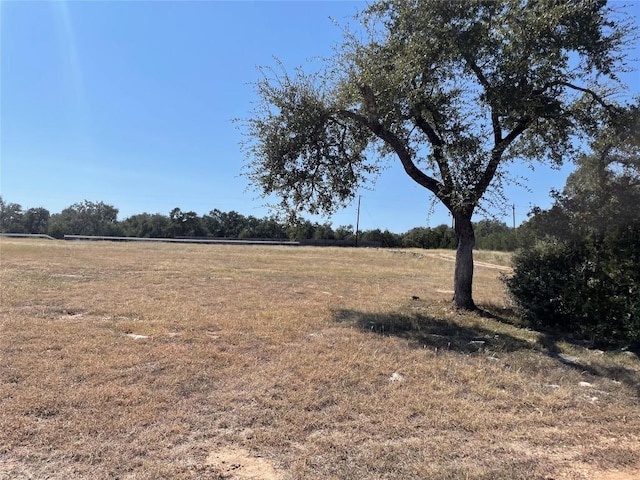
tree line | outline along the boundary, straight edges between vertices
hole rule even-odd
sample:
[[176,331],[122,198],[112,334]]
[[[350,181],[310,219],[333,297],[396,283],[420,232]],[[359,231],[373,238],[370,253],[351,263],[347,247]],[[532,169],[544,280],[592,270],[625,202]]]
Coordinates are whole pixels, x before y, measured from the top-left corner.
[[[118,221],[118,208],[103,202],[85,201],[73,204],[58,213],[51,214],[45,207],[24,209],[20,204],[6,202],[0,195],[0,233],[29,234],[46,234],[58,239],[68,235],[84,235],[153,238],[209,238],[311,241],[322,244],[356,245],[356,231],[352,225],[333,226],[329,222],[322,223],[300,218],[290,221],[282,221],[276,215],[259,218],[250,215],[246,216],[235,211],[225,212],[215,209],[204,215],[199,215],[195,212],[174,208],[167,215],[146,213],[136,214]],[[376,228],[357,232],[357,241],[362,244],[396,248],[455,249],[457,244],[454,229],[448,225],[442,224],[435,227],[415,227],[401,234]],[[485,219],[474,223],[477,234],[477,249],[512,251],[529,241],[522,238],[523,226],[515,230],[499,220]]]

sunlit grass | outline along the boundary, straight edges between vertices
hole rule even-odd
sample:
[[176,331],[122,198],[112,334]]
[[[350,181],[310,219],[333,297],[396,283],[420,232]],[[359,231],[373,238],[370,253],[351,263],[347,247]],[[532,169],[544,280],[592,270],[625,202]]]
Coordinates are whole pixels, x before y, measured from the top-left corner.
[[63,242],[1,239],[0,477],[4,478],[235,478],[214,461],[215,453],[233,447],[268,460],[282,478],[391,478],[582,479],[595,472],[616,469],[631,471],[640,460],[638,399],[640,380],[640,361],[630,353],[589,351],[516,326],[499,278],[506,263],[503,254],[478,253],[474,295],[491,316],[455,312],[451,305],[453,265],[450,251]]

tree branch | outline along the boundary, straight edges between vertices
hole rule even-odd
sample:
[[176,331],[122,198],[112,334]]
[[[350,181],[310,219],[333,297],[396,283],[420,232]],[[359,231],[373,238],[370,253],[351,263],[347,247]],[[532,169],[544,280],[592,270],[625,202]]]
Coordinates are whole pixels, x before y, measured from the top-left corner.
[[454,187],[449,166],[443,154],[444,143],[433,127],[429,123],[422,115],[418,107],[420,106],[415,106],[412,110],[412,114],[414,118],[415,125],[426,135],[432,145],[434,157],[439,168],[443,182],[447,189],[452,191]]
[[446,194],[447,190],[443,184],[420,170],[413,161],[411,153],[403,141],[395,134],[386,128],[381,124],[377,115],[375,100],[372,90],[368,86],[362,85],[360,89],[363,96],[366,116],[349,110],[343,109],[336,111],[335,114],[342,117],[347,118],[367,128],[375,135],[392,148],[398,157],[405,171],[415,182],[431,191],[449,208],[450,202]]
[[495,145],[492,151],[490,160],[485,170],[473,190],[473,194],[472,198],[474,203],[480,200],[494,177],[502,158],[504,152],[512,142],[528,128],[532,121],[529,117],[523,117],[514,128],[505,138]]
[[[461,50],[461,51],[467,64],[476,76],[479,82],[485,90],[485,93],[488,95],[492,89],[491,85],[484,74],[481,69],[474,60],[468,53]],[[491,112],[491,118],[495,145],[499,144],[502,140],[502,128],[499,119],[499,115],[490,100],[489,104]]]
[[599,104],[607,110],[614,113],[620,110],[615,106],[606,102],[604,98],[599,95],[594,91],[588,88],[575,85],[569,82],[559,80],[545,84],[543,88],[535,90],[531,93],[537,94],[541,94],[549,88],[556,86],[562,86],[578,91],[585,93],[589,95]]
[[521,134],[531,125],[532,121],[530,117],[526,116],[520,119],[520,120],[514,128],[496,147],[500,149],[501,153]]

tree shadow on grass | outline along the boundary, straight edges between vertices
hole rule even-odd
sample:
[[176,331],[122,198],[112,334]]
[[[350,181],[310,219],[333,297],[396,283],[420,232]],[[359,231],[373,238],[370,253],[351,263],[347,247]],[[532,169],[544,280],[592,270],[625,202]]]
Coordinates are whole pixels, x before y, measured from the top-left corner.
[[[604,356],[606,352],[616,352],[634,358],[640,357],[640,345],[634,345],[623,348],[614,344],[594,344],[593,340],[567,332],[550,331],[541,331],[537,343],[541,352],[563,364],[571,368],[595,377],[601,377],[620,382],[634,389],[637,395],[640,396],[640,370],[622,365],[611,365],[604,361],[589,362],[574,356],[565,354],[560,346],[561,343],[569,344],[575,347],[589,349],[600,353]],[[500,310],[497,306],[490,305],[481,312],[482,316],[518,327],[526,327],[525,323],[514,320],[520,316],[513,310],[505,309]],[[603,349],[593,350],[594,346]]]
[[[453,321],[421,313],[374,313],[343,309],[334,311],[334,318],[336,322],[353,326],[383,336],[392,336],[404,339],[414,348],[430,348],[436,350],[452,351],[464,354],[481,354],[507,353],[525,350],[547,355],[568,367],[593,376],[606,378],[620,382],[630,387],[640,396],[640,371],[636,368],[619,365],[611,365],[606,362],[592,362],[564,354],[558,343],[567,339],[544,334],[535,341],[529,341],[479,325],[461,325]],[[491,312],[480,312],[481,317],[512,323]]]
[[338,322],[353,325],[365,331],[370,331],[381,335],[394,336],[407,340],[411,346],[418,348],[431,348],[441,350],[449,350],[465,354],[474,353],[479,351],[504,352],[511,352],[526,349],[530,350],[535,349],[535,344],[504,333],[498,333],[478,325],[470,326],[463,326],[451,321],[419,313],[412,314],[392,313],[368,313],[351,310],[336,310],[333,318]]
[[623,341],[617,342],[616,341],[590,337],[571,331],[565,331],[549,328],[546,329],[540,326],[533,326],[522,319],[522,315],[514,308],[502,308],[495,305],[483,305],[483,310],[478,311],[481,316],[492,319],[521,328],[533,328],[544,336],[540,339],[540,343],[551,352],[559,352],[558,343],[565,342],[578,347],[593,349],[599,349],[610,352],[621,351],[627,351],[640,357],[640,343],[632,344]]
[[[562,336],[558,336],[551,334],[545,334],[540,337],[538,341],[545,349],[546,354],[567,366],[595,377],[603,377],[626,384],[635,390],[636,394],[640,397],[640,370],[631,368],[620,365],[605,365],[601,363],[587,363],[576,357],[564,354],[558,344],[559,341],[567,341]],[[627,354],[632,355],[637,355],[633,352],[628,350]]]

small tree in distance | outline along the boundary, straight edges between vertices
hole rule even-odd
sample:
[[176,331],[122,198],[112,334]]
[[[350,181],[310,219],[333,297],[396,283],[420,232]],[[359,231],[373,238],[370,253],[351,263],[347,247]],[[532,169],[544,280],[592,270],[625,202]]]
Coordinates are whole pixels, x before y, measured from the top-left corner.
[[301,210],[329,215],[353,200],[359,187],[374,179],[390,156],[398,159],[409,177],[432,193],[453,215],[457,240],[454,297],[457,308],[475,309],[472,293],[474,232],[471,219],[488,192],[499,195],[511,162],[548,161],[558,165],[576,149],[575,136],[594,126],[596,109],[609,109],[608,97],[618,86],[616,72],[624,68],[621,52],[627,41],[630,27],[616,19],[604,0],[499,0],[440,1],[380,0],[370,5],[360,16],[365,29],[364,40],[348,34],[340,53],[326,62],[326,71],[308,75],[299,70],[293,76],[270,69],[263,70],[264,78],[256,84],[258,103],[252,117],[246,120],[247,176],[265,196],[276,194],[281,198],[281,207],[293,215]]

